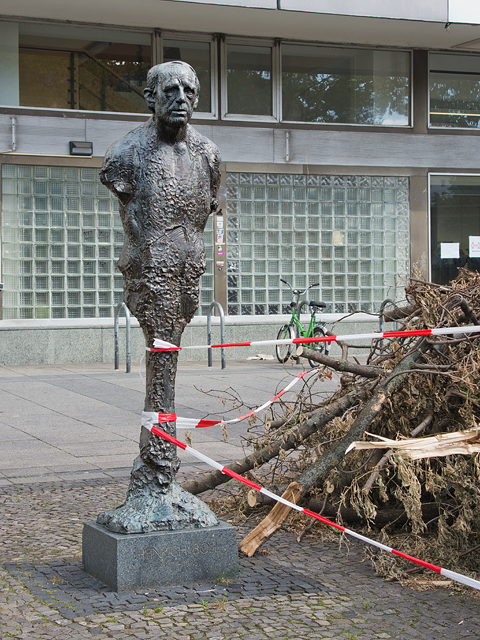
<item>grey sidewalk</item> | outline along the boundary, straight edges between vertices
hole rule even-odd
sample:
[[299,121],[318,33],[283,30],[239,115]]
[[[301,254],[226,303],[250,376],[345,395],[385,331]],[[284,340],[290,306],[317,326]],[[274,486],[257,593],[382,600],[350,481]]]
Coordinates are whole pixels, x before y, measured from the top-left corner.
[[[135,365],[131,374],[114,370],[111,364],[81,365],[3,366],[0,371],[0,486],[69,476],[76,477],[107,475],[115,476],[128,474],[138,450],[140,419],[144,397],[144,384]],[[181,362],[178,368],[176,388],[176,414],[183,417],[233,418],[261,405],[277,393],[302,371],[302,365],[281,366],[276,360],[227,361],[227,368],[222,370],[218,361],[209,369],[206,362]],[[242,437],[248,425],[244,422],[229,427],[227,443],[220,427],[197,430],[193,433],[193,446],[220,462],[227,462],[243,457]],[[248,406],[231,411],[231,403],[224,403],[232,394],[241,399]],[[203,466],[190,455],[181,451],[180,456],[184,465]],[[315,389],[332,389],[335,382],[316,382]],[[298,384],[284,398],[288,400],[302,385]]]

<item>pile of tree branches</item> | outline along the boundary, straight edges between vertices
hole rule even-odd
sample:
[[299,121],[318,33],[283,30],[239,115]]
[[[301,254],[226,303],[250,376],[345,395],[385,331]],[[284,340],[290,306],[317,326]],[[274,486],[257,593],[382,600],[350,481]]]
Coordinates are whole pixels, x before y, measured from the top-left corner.
[[[427,557],[429,561],[474,575],[480,568],[480,453],[413,459],[403,452],[388,448],[346,451],[351,444],[362,439],[373,440],[370,434],[396,440],[477,429],[480,418],[480,333],[380,339],[365,347],[341,344],[342,357],[332,357],[301,347],[296,356],[318,362],[325,372],[339,372],[338,390],[324,398],[315,393],[315,376],[308,378],[295,403],[277,403],[267,422],[252,426],[250,437],[254,452],[228,466],[237,473],[248,474],[281,491],[293,481],[300,485],[297,501],[325,515],[374,529],[383,540],[392,542],[392,537],[405,536],[403,551]],[[438,285],[412,276],[406,289],[406,303],[383,314],[385,322],[396,322],[399,330],[424,329],[478,325],[480,317],[480,275],[462,269],[451,285]],[[212,489],[229,480],[217,470],[182,485],[194,494]],[[397,560],[377,559],[377,565],[384,575],[399,572]],[[362,348],[364,352],[360,360],[349,354]],[[244,500],[245,509],[252,508],[257,501],[253,498],[250,505]]]

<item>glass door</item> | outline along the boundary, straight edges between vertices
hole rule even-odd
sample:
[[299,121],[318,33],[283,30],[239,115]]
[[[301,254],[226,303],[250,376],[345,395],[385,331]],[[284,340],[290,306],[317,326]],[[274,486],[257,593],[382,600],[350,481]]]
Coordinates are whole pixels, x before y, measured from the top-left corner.
[[480,271],[480,175],[432,175],[430,177],[430,204],[431,278],[433,282],[440,284],[447,284],[457,276],[459,267],[465,267],[473,271]]

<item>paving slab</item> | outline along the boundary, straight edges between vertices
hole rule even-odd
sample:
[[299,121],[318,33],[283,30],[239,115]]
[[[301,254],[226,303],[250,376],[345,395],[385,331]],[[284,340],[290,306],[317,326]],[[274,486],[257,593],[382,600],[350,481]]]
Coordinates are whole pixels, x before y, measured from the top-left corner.
[[[56,472],[79,472],[79,463],[84,463],[96,470],[128,467],[138,453],[141,415],[146,385],[137,369],[129,374],[104,364],[88,365],[63,365],[9,366],[0,367],[0,473],[5,477],[23,477],[27,470],[30,478]],[[229,361],[225,370],[207,367],[206,362],[179,362],[176,387],[176,411],[179,416],[203,418],[234,418],[246,413],[275,395],[304,369],[298,364],[283,366],[275,361],[244,361]],[[224,463],[242,457],[247,423],[239,423],[230,427],[227,443],[221,427],[193,431],[193,443],[199,450]],[[336,381],[326,380],[316,386],[326,392],[335,387]],[[179,452],[182,464],[197,462],[190,454]],[[293,398],[300,385],[283,398]],[[241,406],[232,409],[231,399]],[[178,437],[184,437],[179,429]]]
[[0,423],[0,442],[4,443],[7,442],[12,441],[35,440],[34,436],[31,435],[17,428],[12,427],[1,422]]

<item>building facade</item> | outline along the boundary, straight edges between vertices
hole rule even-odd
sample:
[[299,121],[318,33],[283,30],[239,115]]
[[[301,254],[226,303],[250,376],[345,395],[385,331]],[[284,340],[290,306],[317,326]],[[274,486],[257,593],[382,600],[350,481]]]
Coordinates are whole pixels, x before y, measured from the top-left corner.
[[273,336],[272,324],[280,324],[288,314],[291,295],[280,277],[299,289],[320,282],[313,295],[327,303],[326,318],[333,321],[356,311],[355,322],[368,321],[386,298],[402,301],[406,279],[413,268],[437,283],[449,282],[459,266],[480,267],[480,11],[472,0],[396,0],[338,0],[334,11],[326,0],[232,0],[228,1],[140,0],[134,4],[121,0],[37,3],[32,0],[3,1],[0,18],[1,283],[1,362],[10,363],[111,360],[113,315],[122,298],[122,278],[115,265],[124,239],[116,201],[97,179],[106,148],[149,117],[142,93],[149,67],[162,61],[182,59],[197,69],[202,95],[192,124],[219,146],[223,159],[220,210],[210,218],[205,234],[208,269],[201,281],[201,305],[186,340],[198,339],[212,300],[220,301],[226,312],[229,340]]

